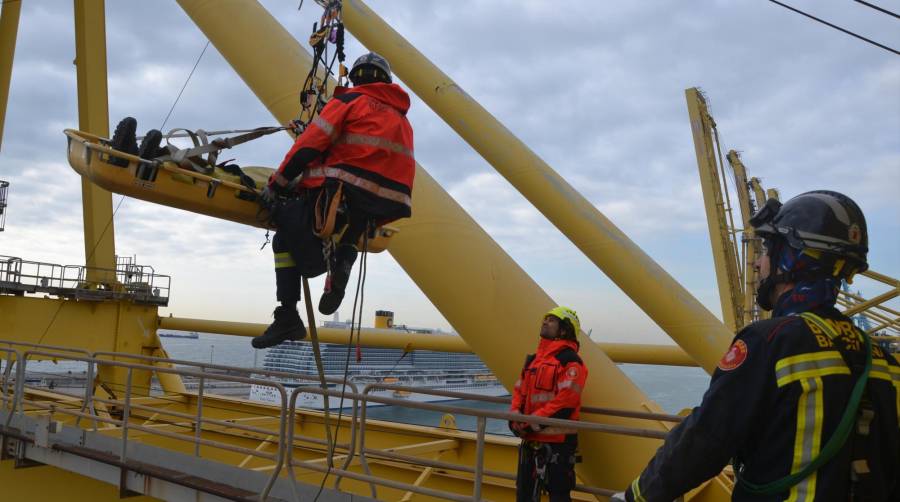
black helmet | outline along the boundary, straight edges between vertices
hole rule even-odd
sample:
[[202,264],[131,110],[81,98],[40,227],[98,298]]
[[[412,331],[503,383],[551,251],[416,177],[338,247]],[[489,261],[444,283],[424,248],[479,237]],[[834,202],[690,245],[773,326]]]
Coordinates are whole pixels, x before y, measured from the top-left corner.
[[[770,274],[759,283],[756,292],[756,302],[763,310],[773,310],[775,285],[822,279],[830,280],[839,279],[851,280],[854,274],[865,271],[868,267],[867,260],[868,243],[866,223],[863,213],[851,199],[837,192],[820,190],[804,193],[793,198],[783,205],[777,199],[770,199],[749,221],[756,234],[765,240],[770,267]],[[794,249],[796,253],[787,252],[787,248]],[[837,295],[837,284],[833,292]]]
[[350,71],[349,76],[354,85],[361,85],[367,83],[377,82],[392,83],[390,63],[382,56],[374,52],[370,52],[359,57],[353,64]]
[[841,193],[824,190],[817,190],[804,193],[793,198],[783,205],[775,199],[769,199],[766,203],[750,220],[756,234],[764,238],[780,237],[791,247],[798,250],[812,249],[828,255],[834,260],[845,260],[847,265],[834,269],[835,275],[848,276],[867,270],[868,239],[866,222],[863,213],[854,201]]

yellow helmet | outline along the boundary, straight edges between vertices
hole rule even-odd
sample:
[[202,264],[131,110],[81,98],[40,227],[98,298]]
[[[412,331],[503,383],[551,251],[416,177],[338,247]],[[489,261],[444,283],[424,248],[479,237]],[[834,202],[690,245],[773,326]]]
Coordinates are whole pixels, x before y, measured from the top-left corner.
[[567,321],[571,324],[574,331],[572,335],[574,338],[580,330],[580,321],[576,312],[568,307],[561,306],[557,306],[545,314],[545,316],[550,315],[554,316],[563,321]]

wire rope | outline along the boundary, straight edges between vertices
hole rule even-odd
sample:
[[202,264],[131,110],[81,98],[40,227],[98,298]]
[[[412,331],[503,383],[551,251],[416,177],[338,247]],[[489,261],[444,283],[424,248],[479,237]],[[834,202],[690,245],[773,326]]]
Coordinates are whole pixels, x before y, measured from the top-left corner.
[[900,55],[900,51],[879,43],[848,30],[821,19],[796,8],[785,4],[776,0],[768,0],[770,2],[809,18],[837,30],[873,45],[892,53],[896,55]]

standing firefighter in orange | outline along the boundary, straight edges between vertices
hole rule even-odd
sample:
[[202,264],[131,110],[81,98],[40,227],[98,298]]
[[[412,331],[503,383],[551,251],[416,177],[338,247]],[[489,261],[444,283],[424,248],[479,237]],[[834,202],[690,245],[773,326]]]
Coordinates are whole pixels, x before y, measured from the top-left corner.
[[[273,322],[262,335],[252,340],[254,348],[270,347],[286,340],[299,340],[307,335],[296,307],[300,297],[300,279],[328,273],[318,308],[321,313],[331,315],[340,306],[350,274],[361,247],[377,226],[411,215],[411,195],[415,170],[412,127],[406,117],[410,102],[408,94],[392,80],[389,62],[378,54],[368,53],[355,60],[349,74],[353,88],[336,87],[333,97],[296,141],[263,192],[262,197],[274,210],[273,221],[277,229],[273,242],[276,274],[277,298],[281,305],[275,309]],[[339,222],[334,228],[346,226],[336,246],[323,253],[322,221],[336,214]]]
[[[587,370],[578,355],[579,345],[576,336],[580,329],[579,319],[573,310],[559,306],[548,312],[542,322],[537,352],[528,356],[512,396],[511,412],[542,417],[578,420],[581,403],[581,396],[587,376]],[[539,501],[542,491],[547,491],[552,502],[571,501],[570,492],[575,486],[574,466],[576,462],[577,434],[575,429],[516,422],[510,422],[509,427],[515,435],[521,438],[516,486],[518,502]]]

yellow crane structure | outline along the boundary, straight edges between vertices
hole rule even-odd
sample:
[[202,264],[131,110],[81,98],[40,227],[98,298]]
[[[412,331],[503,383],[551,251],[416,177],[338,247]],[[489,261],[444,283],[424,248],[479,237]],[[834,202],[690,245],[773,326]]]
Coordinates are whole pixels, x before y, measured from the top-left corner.
[[[362,388],[334,380],[333,387],[299,386],[292,391],[276,380],[301,376],[169,359],[158,337],[157,329],[183,329],[255,337],[263,325],[159,316],[158,307],[168,305],[169,278],[116,259],[111,195],[108,189],[220,218],[252,224],[235,198],[245,188],[208,176],[124,155],[130,167],[111,172],[103,140],[109,136],[104,0],[74,0],[79,129],[66,131],[70,165],[81,175],[86,263],[84,267],[63,267],[11,257],[0,259],[0,482],[3,499],[92,501],[131,496],[165,500],[513,500],[517,439],[486,434],[486,420],[517,420],[578,428],[584,462],[577,467],[579,500],[603,499],[625,488],[644,466],[678,418],[664,413],[621,371],[615,362],[696,365],[710,373],[729,343],[733,330],[752,319],[751,308],[740,294],[723,286],[725,282],[744,290],[752,276],[739,264],[735,225],[717,222],[717,268],[732,267],[719,291],[729,293],[722,323],[564,179],[360,0],[341,1],[344,24],[365,46],[391,59],[396,75],[537,208],[679,345],[678,347],[596,344],[582,333],[581,355],[591,372],[581,423],[374,396],[374,389],[430,393],[450,398],[473,397],[381,383]],[[529,347],[516,342],[555,303],[421,165],[417,166],[414,217],[396,223],[383,244],[461,337],[403,334],[388,330],[369,330],[362,339],[363,346],[476,352],[505,386],[511,389]],[[311,54],[255,0],[179,0],[178,3],[280,124],[298,116],[297,83],[312,65]],[[441,429],[367,419],[368,404],[395,405],[475,417],[475,433],[456,430],[450,417]],[[84,388],[69,392],[43,387],[27,379],[29,365],[39,360],[79,364],[87,369]],[[0,16],[0,111],[5,110],[14,56],[20,1],[4,2]],[[277,406],[222,396],[215,393],[216,382],[267,386],[279,397]],[[685,497],[690,500],[723,501],[730,498],[732,479],[727,471],[701,485]],[[296,405],[300,392],[318,393],[350,402],[345,415],[302,409]],[[320,329],[321,341],[346,341],[346,331]],[[459,284],[480,284],[480,295],[460,294]],[[692,109],[692,130],[706,127]],[[184,194],[199,193],[201,202],[184,203]],[[732,211],[711,199],[717,216]],[[763,188],[750,182],[758,205]],[[740,200],[741,208],[752,208],[750,198]]]
[[[156,303],[165,301],[158,275],[130,283],[116,270],[110,194],[91,175],[107,155],[97,138],[108,137],[103,1],[80,0],[75,3],[80,138],[69,137],[69,159],[82,176],[87,266],[75,283],[44,281],[42,264],[11,260],[7,278],[25,292],[56,292],[55,299],[18,294],[0,296],[0,314],[6,320],[1,338],[7,340],[7,427],[3,434],[14,462],[5,462],[0,473],[14,494],[59,494],[65,483],[39,483],[18,467],[40,461],[55,479],[73,479],[70,470],[114,471],[78,479],[76,498],[97,499],[114,483],[121,494],[140,493],[167,499],[177,492],[228,497],[287,497],[316,486],[325,472],[332,472],[328,498],[347,491],[385,498],[433,497],[460,500],[511,497],[515,440],[484,436],[484,413],[478,433],[454,433],[343,416],[344,425],[333,438],[323,413],[299,410],[281,387],[281,409],[205,394],[203,382],[224,378],[260,383],[260,372],[214,377],[210,365],[174,368],[161,346],[155,329],[187,325],[207,332],[258,334],[260,329],[211,321],[159,318]],[[589,387],[584,401],[598,411],[580,425],[594,431],[581,435],[585,460],[578,470],[584,494],[598,497],[624,487],[643,466],[675,418],[663,414],[615,365],[609,354],[628,360],[698,364],[710,371],[731,335],[717,319],[547,165],[358,0],[342,2],[345,25],[368,46],[395,61],[396,73],[518,188],[533,200],[539,191],[556,190],[568,204],[539,208],[681,345],[684,352],[625,346],[598,346],[582,336],[582,354],[597,384]],[[509,341],[532,327],[534,320],[521,312],[543,313],[555,303],[419,165],[415,190],[416,216],[399,224],[388,250],[460,334],[467,348],[477,353],[508,388],[512,386],[527,348]],[[178,2],[281,124],[297,115],[295,83],[311,65],[311,57],[283,27],[255,2],[185,0]],[[33,359],[81,361],[91,369],[91,381],[81,399],[25,386],[23,368]],[[363,341],[426,348],[448,348],[445,342],[431,337],[383,337]],[[727,478],[704,485],[701,498],[724,500],[729,495]],[[147,463],[146,455],[165,458],[165,467],[179,465],[189,479]],[[482,296],[459,295],[452,284],[482,283]],[[223,196],[212,188],[223,183],[194,177],[189,185],[205,187],[210,199]],[[4,3],[3,24],[15,28],[18,4]],[[362,406],[373,399],[363,389],[349,397]],[[91,437],[72,447],[63,438],[73,434]],[[198,475],[213,468],[209,464],[244,470]],[[181,376],[201,381],[197,389],[186,389]],[[62,459],[51,461],[44,450],[50,444]],[[140,179],[142,188],[154,190],[154,180]]]
[[[713,254],[721,306],[725,323],[735,331],[752,322],[765,317],[767,313],[758,309],[755,302],[757,278],[753,263],[762,251],[761,241],[754,234],[748,220],[768,198],[781,198],[776,189],[765,190],[757,177],[748,177],[746,167],[737,151],[729,149],[723,161],[721,144],[716,123],[709,111],[706,98],[698,88],[685,90]],[[846,316],[864,319],[862,329],[873,335],[881,334],[900,335],[900,312],[887,303],[900,296],[900,281],[869,269],[861,275],[871,280],[876,288],[887,289],[869,300],[844,288],[839,292],[838,302]],[[736,194],[739,226],[735,224],[734,206],[731,200],[731,193]],[[732,180],[731,188],[728,182],[729,176]]]

